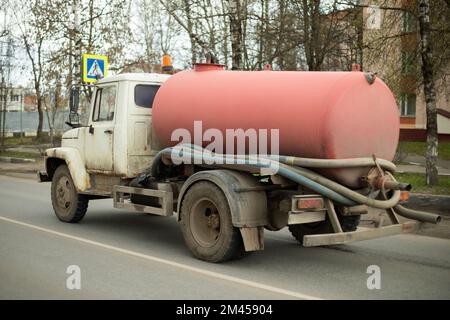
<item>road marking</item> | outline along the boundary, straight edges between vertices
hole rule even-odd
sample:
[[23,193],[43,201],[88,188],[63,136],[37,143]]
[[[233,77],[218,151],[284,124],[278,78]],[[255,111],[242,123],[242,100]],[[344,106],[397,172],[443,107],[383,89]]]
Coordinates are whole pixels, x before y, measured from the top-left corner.
[[69,239],[81,242],[129,255],[171,266],[177,268],[186,270],[214,278],[223,280],[258,289],[261,289],[270,292],[288,296],[300,299],[311,300],[321,300],[321,298],[296,292],[260,283],[218,273],[186,265],[161,258],[144,254],[114,246],[109,245],[80,237],[67,234],[12,219],[0,216],[0,220],[26,227]]

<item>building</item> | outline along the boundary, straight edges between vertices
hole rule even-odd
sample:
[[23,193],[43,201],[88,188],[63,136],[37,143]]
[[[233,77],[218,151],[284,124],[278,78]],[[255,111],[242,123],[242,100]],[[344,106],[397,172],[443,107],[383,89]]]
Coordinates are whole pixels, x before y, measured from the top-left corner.
[[[364,49],[363,56],[363,63],[364,69],[376,72],[389,86],[394,91],[399,105],[401,129],[401,138],[409,140],[423,140],[425,136],[426,122],[426,106],[421,77],[420,40],[418,20],[411,12],[417,11],[417,1],[395,0],[368,0],[363,2],[363,45]],[[442,64],[440,70],[437,70],[436,85],[438,116],[438,131],[442,139],[450,138],[450,121],[450,68],[450,64]]]
[[[18,112],[22,111],[27,112],[32,111],[36,111],[37,107],[36,98],[35,94],[33,93],[31,89],[19,87],[8,87],[6,95],[6,112]],[[5,100],[5,95],[4,93],[5,89],[3,88],[0,100],[3,101]]]

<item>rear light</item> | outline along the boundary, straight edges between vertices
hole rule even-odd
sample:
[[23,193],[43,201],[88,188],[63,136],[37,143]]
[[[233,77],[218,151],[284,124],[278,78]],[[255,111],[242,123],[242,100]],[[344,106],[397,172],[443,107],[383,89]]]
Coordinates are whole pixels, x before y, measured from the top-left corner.
[[401,191],[400,196],[400,202],[405,202],[409,200],[409,192],[407,191]]
[[302,210],[309,209],[320,209],[324,208],[324,203],[323,198],[302,198],[297,200],[297,208]]

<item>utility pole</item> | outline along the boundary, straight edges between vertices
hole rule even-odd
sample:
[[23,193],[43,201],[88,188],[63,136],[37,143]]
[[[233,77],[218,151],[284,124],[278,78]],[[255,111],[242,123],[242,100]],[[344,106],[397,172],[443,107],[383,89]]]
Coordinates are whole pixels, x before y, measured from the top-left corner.
[[2,152],[5,148],[5,143],[4,143],[6,127],[6,117],[8,98],[8,94],[11,88],[9,88],[10,84],[11,61],[12,57],[12,39],[10,36],[7,43],[4,66],[5,66],[4,81],[3,80],[4,87],[3,85],[4,90],[3,97],[4,98],[3,105],[3,111],[2,109],[3,116],[3,120],[1,128],[1,146]]
[[79,7],[80,3],[79,0],[73,0],[72,7],[73,19],[73,32],[75,52],[75,59],[73,59],[73,69],[75,73],[73,80],[73,85],[79,86],[81,82],[81,58],[82,54],[81,50],[81,37],[79,17]]
[[23,88],[20,93],[20,141],[22,144],[23,140],[23,113],[24,103],[24,99]]
[[73,18],[72,24],[70,32],[70,60],[69,62],[71,66],[70,75],[70,90],[77,90],[79,95],[81,91],[82,63],[82,42],[80,24],[80,0],[73,0],[71,8],[72,12]]
[[[0,106],[0,128],[3,127],[3,124],[5,120],[4,106],[4,102],[6,94],[4,79],[3,70],[3,65],[0,65],[0,75],[1,79],[0,86],[0,99],[1,97]],[[1,138],[0,145],[0,151],[3,152],[4,150],[4,138],[0,131],[0,140]],[[3,49],[3,46],[1,46],[0,49]]]
[[[8,89],[10,77],[11,68],[12,52],[12,48],[13,44],[12,39],[9,34],[7,41],[0,41],[0,62],[1,92],[0,96],[2,99],[0,107],[1,107],[0,114],[0,150],[4,152],[4,143],[6,123],[6,113],[8,97]],[[3,27],[1,31],[7,33],[8,28],[7,21],[7,10],[4,8]]]

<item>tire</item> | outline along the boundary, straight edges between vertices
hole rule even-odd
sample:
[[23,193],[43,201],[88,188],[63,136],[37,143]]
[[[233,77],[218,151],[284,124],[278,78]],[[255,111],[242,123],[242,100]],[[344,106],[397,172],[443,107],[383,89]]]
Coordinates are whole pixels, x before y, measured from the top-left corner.
[[[303,244],[303,236],[307,235],[320,234],[335,233],[327,215],[327,217],[325,221],[303,224],[289,225],[289,230],[295,239],[301,244]],[[350,216],[344,216],[337,214],[343,231],[348,232],[356,231],[357,227],[359,224],[361,216],[360,215]]]
[[221,189],[211,182],[200,181],[190,187],[183,200],[181,210],[181,227],[184,239],[188,248],[196,258],[206,261],[216,263],[222,262],[243,257],[245,253],[243,242],[239,229],[234,227],[232,223],[231,214],[227,199]]
[[52,178],[51,193],[52,205],[55,213],[59,220],[69,223],[75,223],[80,221],[84,217],[88,207],[89,200],[85,195],[81,195],[77,192],[69,171],[66,165],[60,165],[56,170]]

